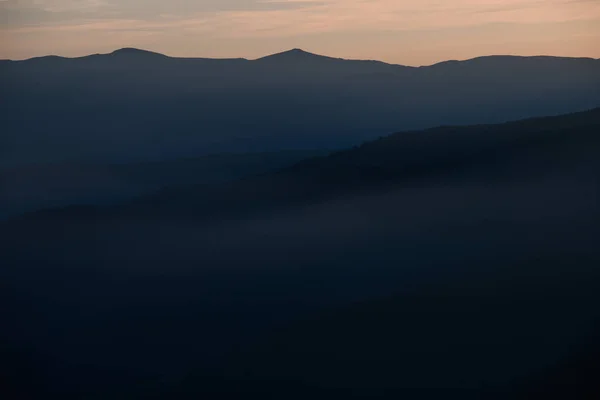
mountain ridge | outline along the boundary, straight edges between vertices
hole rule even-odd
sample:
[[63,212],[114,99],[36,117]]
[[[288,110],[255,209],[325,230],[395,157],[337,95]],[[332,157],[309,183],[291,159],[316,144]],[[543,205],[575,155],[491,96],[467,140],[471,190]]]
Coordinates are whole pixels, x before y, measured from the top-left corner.
[[582,60],[589,60],[598,61],[599,59],[588,57],[569,57],[563,56],[541,55],[524,56],[520,55],[486,55],[460,60],[454,59],[441,61],[426,65],[414,66],[403,64],[385,62],[385,61],[370,59],[353,59],[334,57],[313,53],[299,48],[295,48],[271,54],[254,59],[250,59],[241,57],[228,57],[224,58],[171,56],[158,52],[132,47],[123,47],[107,53],[96,53],[80,56],[72,57],[68,57],[57,55],[46,55],[17,60],[11,59],[2,59],[1,62],[15,62],[19,63],[37,60],[78,60],[91,57],[106,56],[142,56],[146,57],[151,56],[174,60],[244,60],[253,62],[276,61],[300,61],[305,60],[350,61],[375,62],[392,66],[396,66],[412,68],[425,68],[443,65],[450,63],[469,63],[490,60],[555,59]]
[[[511,121],[498,124],[460,125],[446,125],[424,130],[397,132],[349,149],[333,152],[326,156],[312,157],[274,172],[249,177],[236,182],[245,195],[236,195],[228,199],[229,185],[191,185],[180,187],[168,187],[153,194],[144,195],[129,202],[112,206],[87,206],[79,205],[41,210],[24,214],[5,222],[11,224],[38,218],[53,220],[69,214],[85,217],[100,217],[115,210],[130,211],[140,207],[143,216],[161,209],[173,199],[183,200],[181,211],[191,211],[190,207],[198,207],[193,203],[198,200],[205,205],[234,203],[240,198],[250,197],[249,203],[262,200],[260,188],[265,189],[264,193],[270,193],[267,197],[283,198],[294,203],[293,198],[305,189],[295,194],[293,190],[285,194],[289,182],[298,181],[303,185],[307,183],[316,190],[337,191],[336,187],[346,189],[346,185],[361,187],[365,182],[367,186],[385,184],[400,177],[408,180],[437,173],[449,167],[461,169],[473,162],[487,164],[486,157],[499,150],[519,153],[520,149],[544,142],[554,146],[564,139],[563,131],[600,127],[600,106],[587,110],[573,113]],[[210,196],[205,199],[197,195],[214,189],[220,198],[211,203]],[[251,196],[258,194],[256,200]],[[488,136],[481,136],[484,131]],[[281,185],[282,180],[288,183]],[[258,190],[253,189],[254,184]]]
[[[298,49],[256,60],[234,59],[175,58],[127,48],[108,54],[71,59],[57,57],[1,63],[0,91],[6,98],[6,105],[0,113],[5,125],[6,155],[0,161],[4,166],[84,160],[108,163],[207,155],[211,153],[275,151],[305,149],[342,149],[395,131],[416,130],[442,125],[468,125],[509,121],[528,117],[568,113],[600,105],[600,62],[590,59],[491,57],[462,62],[453,62],[418,68],[367,60],[348,60],[317,55]],[[46,135],[49,129],[61,134]]]

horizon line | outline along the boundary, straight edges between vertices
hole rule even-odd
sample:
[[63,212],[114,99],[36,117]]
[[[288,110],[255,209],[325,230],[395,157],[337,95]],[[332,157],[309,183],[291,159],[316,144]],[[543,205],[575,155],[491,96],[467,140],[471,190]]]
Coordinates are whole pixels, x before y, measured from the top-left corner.
[[173,59],[202,60],[242,60],[250,62],[257,61],[274,56],[288,54],[293,52],[335,60],[350,61],[354,61],[377,62],[395,66],[409,67],[413,68],[428,67],[450,62],[465,62],[485,58],[501,57],[522,58],[550,58],[600,60],[600,58],[587,57],[559,56],[543,54],[530,55],[510,54],[493,54],[485,55],[464,59],[451,59],[439,61],[432,64],[412,65],[393,63],[375,59],[358,59],[334,57],[315,53],[299,48],[294,48],[251,59],[243,57],[228,57],[218,58],[195,56],[190,57],[186,56],[173,56],[155,51],[133,47],[123,47],[107,53],[90,53],[85,55],[68,57],[55,54],[50,54],[21,59],[0,59],[3,63],[7,61],[14,62],[24,62],[38,59],[49,58],[57,58],[73,60],[96,56],[106,56],[113,55],[120,52],[133,51]]

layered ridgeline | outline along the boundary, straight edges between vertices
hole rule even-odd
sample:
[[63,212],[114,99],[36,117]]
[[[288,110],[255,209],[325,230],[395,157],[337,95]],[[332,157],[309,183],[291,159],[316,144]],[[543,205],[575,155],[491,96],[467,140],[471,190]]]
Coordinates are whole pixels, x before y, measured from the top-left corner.
[[236,179],[280,168],[316,153],[352,146],[399,129],[417,129],[446,124],[491,123],[532,116],[557,114],[588,109],[600,104],[600,60],[591,59],[493,56],[416,68],[371,61],[347,60],[316,55],[297,49],[255,60],[178,58],[132,48],[78,58],[43,57],[20,61],[0,61],[0,91],[2,95],[0,145],[0,219],[39,209],[77,204],[108,204],[176,184],[197,184]]
[[232,183],[171,189],[114,207],[72,207],[29,214],[0,224],[3,245],[0,282],[8,313],[3,314],[1,343],[7,345],[6,372],[17,390],[39,396],[58,393],[63,398],[215,398],[248,398],[249,393],[280,398],[384,397],[433,398],[460,393],[463,398],[534,396],[535,391],[581,399],[581,386],[592,383],[595,365],[600,276],[598,177],[600,164],[600,108],[588,112],[495,125],[451,126],[392,135],[356,148],[304,161],[290,168]]
[[210,153],[344,148],[396,130],[427,128],[444,124],[493,123],[534,116],[558,114],[588,109],[600,105],[600,60],[573,58],[491,56],[464,61],[451,61],[425,67],[409,67],[374,61],[345,60],[316,55],[297,49],[255,60],[176,58],[136,49],[122,49],[114,52],[71,59],[53,56],[20,61],[0,61],[0,90],[3,96],[0,163],[4,165],[74,161],[99,162],[124,162],[197,156]]
[[600,107],[589,111],[554,117],[538,118],[493,125],[448,126],[419,131],[401,132],[324,156],[305,159],[290,167],[221,184],[193,185],[178,185],[120,204],[102,207],[80,206],[50,209],[26,215],[21,220],[57,220],[64,223],[73,217],[78,221],[111,219],[144,220],[180,219],[200,223],[235,217],[262,217],[278,211],[360,194],[383,191],[396,186],[431,186],[463,183],[478,184],[494,184],[497,179],[524,183],[531,177],[540,178],[553,172],[565,163],[581,164],[590,161],[580,155],[594,155],[595,147],[586,148],[586,143],[595,144],[599,137],[595,133],[600,123]]

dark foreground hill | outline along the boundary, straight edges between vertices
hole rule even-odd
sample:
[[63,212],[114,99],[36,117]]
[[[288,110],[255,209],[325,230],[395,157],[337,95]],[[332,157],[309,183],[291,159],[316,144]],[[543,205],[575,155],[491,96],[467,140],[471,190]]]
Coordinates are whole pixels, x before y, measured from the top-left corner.
[[298,49],[256,60],[175,58],[135,49],[123,49],[110,53],[71,59],[53,56],[20,61],[0,61],[0,88],[4,102],[0,111],[3,127],[0,137],[0,162],[4,165],[82,161],[107,163],[192,157],[212,153],[344,148],[396,130],[419,129],[446,124],[493,123],[534,116],[559,114],[591,108],[600,104],[600,60],[578,58],[493,56],[464,61],[453,61],[420,68],[393,65],[375,61],[345,60],[315,55]]
[[73,207],[37,213],[2,223],[2,293],[8,306],[2,316],[2,342],[9,357],[2,358],[11,384],[22,396],[58,394],[63,398],[244,398],[254,394],[267,398],[437,398],[458,395],[464,398],[545,398],[556,393],[584,399],[594,389],[591,371],[596,367],[600,282],[598,177],[600,170],[600,109],[589,112],[496,125],[436,128],[428,131],[399,133],[349,150],[309,160],[280,171],[226,185],[209,185],[170,190],[115,207]]

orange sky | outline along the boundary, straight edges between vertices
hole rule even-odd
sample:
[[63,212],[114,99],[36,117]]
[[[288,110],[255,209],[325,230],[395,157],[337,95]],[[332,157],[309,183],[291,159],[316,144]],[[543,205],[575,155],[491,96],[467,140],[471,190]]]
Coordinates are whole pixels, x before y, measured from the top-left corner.
[[106,52],[122,47],[137,47],[177,56],[220,57],[239,57],[254,58],[295,47],[314,52],[338,57],[375,59],[410,65],[425,65],[448,59],[464,59],[483,55],[498,54],[577,56],[600,58],[600,0],[284,0],[0,0],[0,58],[20,59],[49,54],[72,56]]

